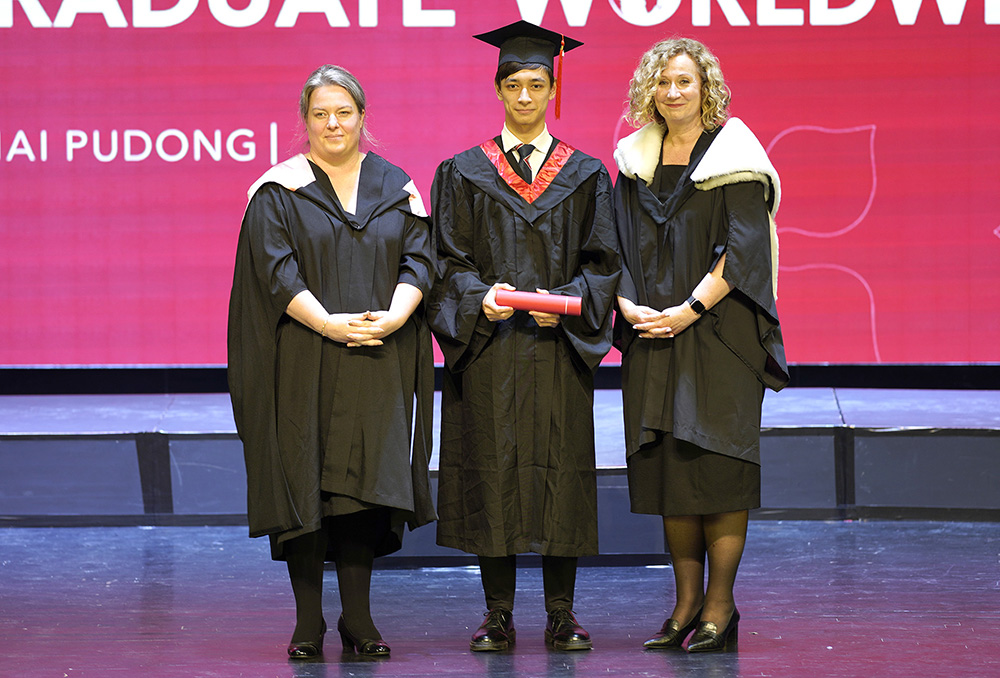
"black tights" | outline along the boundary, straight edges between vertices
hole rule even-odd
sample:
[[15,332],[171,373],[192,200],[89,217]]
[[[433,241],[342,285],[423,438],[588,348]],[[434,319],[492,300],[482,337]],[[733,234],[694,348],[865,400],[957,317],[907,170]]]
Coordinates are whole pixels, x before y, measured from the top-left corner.
[[323,623],[322,598],[324,566],[329,549],[333,551],[344,621],[351,634],[360,639],[382,639],[372,620],[370,610],[370,587],[375,545],[388,528],[388,511],[375,509],[325,520],[321,529],[287,541],[283,547],[296,606],[296,625],[291,642],[302,642],[319,639]]
[[[725,628],[735,607],[733,590],[746,539],[748,520],[748,511],[734,512],[700,516],[678,516],[664,517],[665,532],[674,572],[676,589],[676,605],[670,616],[683,626],[692,619],[699,609],[703,609],[702,620],[715,622],[720,628]],[[708,564],[708,581],[705,585],[705,568],[706,556]]]

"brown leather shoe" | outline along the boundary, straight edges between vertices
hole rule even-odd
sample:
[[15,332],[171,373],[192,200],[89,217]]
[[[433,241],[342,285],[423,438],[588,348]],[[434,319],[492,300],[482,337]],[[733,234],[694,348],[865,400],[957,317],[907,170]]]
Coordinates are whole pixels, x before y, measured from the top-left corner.
[[470,644],[470,650],[475,651],[498,651],[507,649],[515,641],[516,633],[513,624],[513,616],[511,611],[501,608],[495,608],[485,613],[485,620],[473,635]]
[[588,632],[579,625],[571,609],[565,608],[558,608],[549,613],[545,633],[545,641],[558,650],[588,650],[592,648],[592,642]]

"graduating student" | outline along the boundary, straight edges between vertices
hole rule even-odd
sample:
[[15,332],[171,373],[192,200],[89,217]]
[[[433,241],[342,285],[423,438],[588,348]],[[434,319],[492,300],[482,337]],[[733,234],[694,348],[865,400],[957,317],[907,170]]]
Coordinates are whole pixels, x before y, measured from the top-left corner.
[[420,304],[432,281],[429,231],[419,194],[407,174],[381,157],[360,149],[366,112],[365,92],[356,78],[341,67],[326,64],[313,72],[302,89],[299,112],[308,133],[309,150],[270,169],[252,187],[239,238],[229,316],[229,382],[237,428],[244,445],[248,485],[248,515],[251,536],[269,535],[273,559],[286,561],[296,604],[296,625],[287,652],[295,660],[320,655],[327,625],[322,611],[323,561],[335,561],[343,612],[336,624],[345,648],[364,655],[387,656],[390,651],[370,616],[369,589],[374,557],[400,549],[404,522],[414,527],[434,519],[428,479],[433,371],[431,340]]
[[[475,37],[501,49],[494,87],[504,109],[504,124],[498,135],[440,164],[431,190],[438,279],[429,299],[428,317],[445,357],[440,465],[438,543],[478,555],[487,609],[485,620],[470,640],[472,650],[502,650],[515,640],[513,618],[516,554],[531,551],[542,555],[548,643],[561,650],[590,649],[591,637],[576,621],[573,609],[577,557],[598,551],[593,418],[593,374],[611,344],[611,315],[619,268],[608,173],[601,162],[552,137],[545,123],[550,102],[559,96],[553,70],[555,55],[583,44],[523,21]],[[581,316],[518,310],[496,301],[500,289],[581,297]]]

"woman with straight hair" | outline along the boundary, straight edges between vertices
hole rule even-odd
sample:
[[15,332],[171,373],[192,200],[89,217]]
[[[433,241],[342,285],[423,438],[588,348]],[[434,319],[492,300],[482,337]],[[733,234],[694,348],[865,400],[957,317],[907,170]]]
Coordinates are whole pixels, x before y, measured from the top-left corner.
[[292,660],[319,656],[327,626],[322,607],[324,562],[335,562],[342,608],[337,627],[345,650],[378,658],[391,652],[371,618],[369,593],[374,557],[400,549],[404,523],[413,528],[435,519],[428,483],[433,385],[433,360],[429,330],[423,318],[422,303],[432,283],[428,224],[420,196],[407,174],[375,153],[361,151],[367,113],[365,95],[357,78],[339,66],[324,65],[311,74],[300,94],[300,114],[308,136],[308,150],[268,170],[252,187],[239,238],[229,314],[229,381],[237,429],[245,446],[250,536],[269,536],[272,559],[286,561],[295,601],[296,623],[287,651]]

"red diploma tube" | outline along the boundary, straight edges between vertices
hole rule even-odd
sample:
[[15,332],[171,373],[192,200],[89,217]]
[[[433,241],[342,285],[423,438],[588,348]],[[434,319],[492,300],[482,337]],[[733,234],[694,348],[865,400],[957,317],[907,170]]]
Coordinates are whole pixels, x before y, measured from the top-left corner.
[[582,301],[580,297],[556,294],[546,294],[498,289],[495,296],[497,305],[511,307],[518,310],[535,311],[565,315],[579,316],[582,312]]

